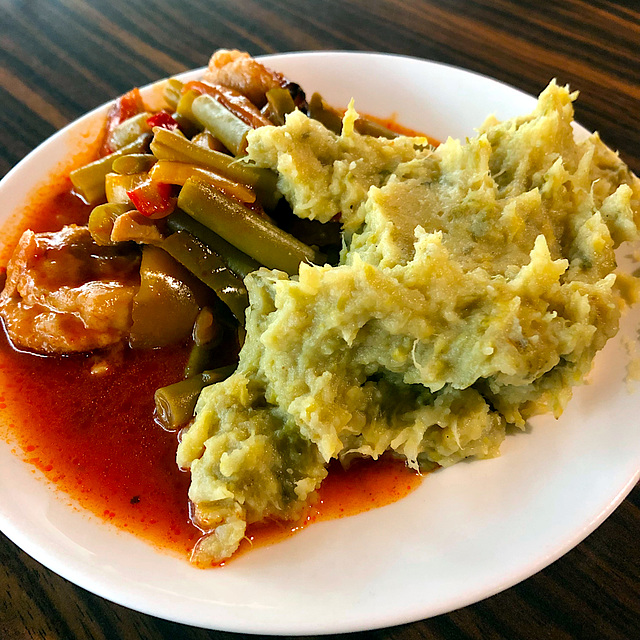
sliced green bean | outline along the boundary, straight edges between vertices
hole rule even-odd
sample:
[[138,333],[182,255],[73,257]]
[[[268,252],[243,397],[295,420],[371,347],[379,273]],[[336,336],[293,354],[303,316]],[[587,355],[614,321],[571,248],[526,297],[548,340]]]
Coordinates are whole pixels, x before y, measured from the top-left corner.
[[253,128],[244,122],[221,104],[211,95],[204,94],[199,96],[192,101],[191,108],[193,115],[200,124],[222,142],[237,157],[245,151],[247,143],[246,139],[248,134]]
[[151,149],[154,155],[160,160],[167,160],[197,164],[215,171],[231,179],[253,187],[261,203],[265,209],[270,210],[276,205],[281,195],[277,189],[277,175],[271,170],[252,167],[224,153],[203,147],[188,140],[180,133],[160,128],[155,128]]
[[237,339],[239,348],[243,348],[246,338],[246,330],[244,326],[238,326],[237,331]]
[[182,134],[167,129],[155,128],[151,149],[157,158],[199,164],[217,171],[232,179],[245,184],[254,185],[260,180],[261,171],[236,161],[233,157],[217,151],[206,149],[187,140]]
[[183,211],[178,210],[166,218],[167,227],[172,231],[186,231],[217,253],[231,270],[237,275],[243,279],[250,273],[258,269],[262,265],[241,251],[205,226],[198,222]]
[[217,322],[212,310],[208,307],[204,307],[199,313],[195,321],[192,334],[194,342],[197,346],[204,346],[209,345],[215,342],[217,344],[221,335],[221,327]]
[[237,366],[232,365],[207,371],[176,383],[157,389],[154,395],[157,419],[163,427],[169,430],[174,430],[185,424],[192,418],[199,395],[203,388],[212,384],[222,381],[231,375]]
[[214,291],[223,303],[227,305],[238,321],[244,325],[244,312],[248,305],[248,294],[243,282],[238,276],[229,269],[219,255],[187,232],[178,231],[165,239],[159,246]]
[[211,150],[224,151],[224,145],[214,137],[210,132],[202,131],[194,136],[191,140],[193,143],[203,148]]
[[188,360],[185,369],[183,377],[186,379],[190,378],[201,373],[208,368],[209,364],[212,359],[215,348],[208,345],[199,345],[194,343],[191,348]]
[[342,114],[325,102],[321,95],[316,92],[311,97],[308,108],[310,117],[322,123],[329,130],[339,135],[342,130]]
[[295,110],[295,105],[291,93],[286,89],[281,87],[277,87],[267,91],[266,95],[272,120],[278,125],[283,125],[285,122],[285,116]]
[[355,121],[354,126],[355,130],[362,135],[366,135],[374,137],[381,137],[389,139],[394,139],[401,135],[395,132],[381,124],[374,121],[374,120],[361,116]]
[[116,126],[109,136],[110,148],[117,150],[129,144],[134,141],[140,136],[151,132],[151,128],[147,123],[147,119],[153,115],[149,112],[142,112],[128,119]]
[[[342,113],[325,102],[320,94],[314,93],[309,102],[309,113],[310,117],[321,122],[326,128],[339,135],[342,130]],[[381,124],[363,116],[359,116],[354,124],[354,128],[359,134],[393,139],[400,135]]]
[[212,311],[209,307],[204,307],[199,313],[195,320],[192,335],[194,342],[185,368],[184,379],[199,374],[209,368],[217,347],[221,341],[223,333],[222,326]]
[[180,99],[183,86],[182,82],[175,78],[171,78],[166,81],[164,87],[163,96],[168,106],[173,110],[175,110]]
[[112,165],[112,170],[117,173],[124,175],[130,175],[139,173],[148,172],[157,160],[152,154],[143,154],[130,154],[115,159]]
[[259,215],[206,184],[189,179],[184,185],[179,195],[178,206],[190,215],[242,251],[267,267],[284,271],[291,275],[297,274],[301,261],[320,262],[325,258],[291,235],[281,230],[264,217]]
[[114,160],[123,156],[136,153],[143,153],[147,148],[151,135],[143,134],[130,144],[110,154],[71,172],[70,178],[76,192],[80,195],[90,204],[95,204],[105,199],[105,177],[111,171]]
[[199,124],[201,129],[202,127],[201,123],[199,123],[192,110],[193,101],[201,94],[193,90],[190,90],[181,95],[180,99],[176,107],[176,113],[180,116],[190,121],[195,124]]
[[133,209],[132,205],[127,203],[109,203],[96,206],[89,215],[88,225],[89,231],[94,241],[101,246],[106,246],[114,244],[111,240],[111,234],[115,222],[118,217]]

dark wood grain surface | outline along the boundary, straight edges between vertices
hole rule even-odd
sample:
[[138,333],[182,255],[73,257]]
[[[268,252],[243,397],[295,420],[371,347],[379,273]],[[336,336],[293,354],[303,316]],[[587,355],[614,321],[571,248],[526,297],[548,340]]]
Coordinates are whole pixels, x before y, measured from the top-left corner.
[[[637,2],[567,0],[556,2],[492,0],[344,0],[191,0],[183,3],[176,0],[0,0],[0,176],[52,133],[85,112],[135,86],[206,63],[210,52],[220,47],[244,48],[253,54],[310,49],[372,50],[417,56],[457,65],[491,76],[535,94],[554,76],[581,91],[576,118],[589,128],[599,130],[607,143],[614,147],[638,174],[640,167],[640,8]],[[361,634],[378,640],[443,639],[640,638],[640,488],[636,488],[613,515],[578,547],[543,571],[507,591],[456,612],[401,627]],[[9,640],[32,638],[51,640],[118,639],[229,639],[235,634],[195,629],[157,619],[112,604],[77,587],[39,565],[5,538],[0,538],[0,639]]]

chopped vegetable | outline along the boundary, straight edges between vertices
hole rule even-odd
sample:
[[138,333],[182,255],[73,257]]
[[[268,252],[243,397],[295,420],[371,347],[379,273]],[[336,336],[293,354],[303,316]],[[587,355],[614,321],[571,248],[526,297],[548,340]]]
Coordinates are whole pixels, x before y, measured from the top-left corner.
[[215,172],[197,165],[163,160],[155,165],[150,173],[152,180],[168,184],[183,185],[188,179],[193,178],[199,179],[209,183],[215,187],[224,191],[241,202],[252,203],[256,201],[256,193],[243,184],[235,182]]
[[286,89],[279,87],[268,90],[266,96],[268,103],[269,115],[274,124],[279,125],[284,125],[286,115],[294,111],[296,107],[290,92]]
[[170,78],[165,82],[163,95],[166,102],[171,109],[175,110],[180,99],[183,87],[183,83],[176,78]]
[[143,134],[130,144],[108,155],[75,170],[70,173],[70,178],[75,191],[89,204],[96,204],[105,199],[105,177],[111,171],[114,160],[126,155],[144,152],[147,148],[151,138],[151,134]]
[[117,158],[113,161],[112,168],[114,172],[124,175],[128,175],[140,173],[148,172],[157,160],[152,154],[133,153],[123,156]]
[[165,110],[149,116],[146,121],[148,126],[151,128],[155,127],[159,127],[174,131],[180,129],[179,123],[168,113]]
[[191,140],[193,143],[206,149],[214,150],[218,151],[223,152],[227,151],[223,144],[209,132],[203,131],[195,135]]
[[326,103],[320,94],[316,92],[312,94],[309,104],[309,116],[315,120],[319,121],[329,130],[339,135],[342,129],[342,114],[337,110]]
[[112,243],[123,242],[135,242],[141,244],[159,244],[163,241],[163,236],[154,221],[141,215],[138,211],[132,210],[118,216],[113,223],[110,239]]
[[132,321],[130,336],[130,346],[137,348],[154,348],[186,341],[189,337],[200,308],[210,303],[211,297],[207,289],[167,253],[156,246],[147,245],[143,247],[140,269],[140,288],[133,300]]
[[133,205],[125,203],[108,203],[97,206],[93,209],[89,217],[88,224],[89,231],[95,243],[101,246],[106,246],[114,244],[111,236],[114,225],[118,217],[131,210]]
[[297,273],[300,261],[321,262],[324,257],[291,235],[283,231],[263,217],[248,209],[211,186],[190,178],[182,188],[178,200],[179,207],[201,223],[222,237],[237,248],[269,268],[279,269],[292,275]]
[[122,175],[118,173],[112,172],[105,177],[105,188],[106,198],[108,203],[129,203],[133,208],[133,205],[128,193],[141,185],[148,180],[148,175],[146,172],[133,174],[126,174]]
[[253,128],[238,117],[221,104],[217,99],[209,95],[203,94],[194,100],[191,106],[193,114],[200,124],[217,138],[236,156],[240,155],[245,151],[247,143],[246,138],[248,134]]
[[187,423],[192,417],[199,394],[204,387],[226,379],[235,369],[235,364],[208,371],[173,384],[159,389],[155,393],[154,397],[156,408],[156,416],[159,422],[165,429],[174,430]]
[[230,88],[219,84],[212,84],[200,81],[194,81],[186,84],[183,90],[186,92],[195,92],[201,95],[209,95],[214,98],[223,106],[246,124],[253,128],[270,125],[272,124],[249,99],[241,93]]
[[126,192],[138,211],[145,216],[152,219],[159,219],[167,216],[175,210],[176,199],[171,196],[172,190],[170,184],[159,182],[149,179],[143,183],[131,190]]
[[197,164],[221,173],[231,179],[250,185],[255,185],[260,179],[261,171],[238,162],[232,157],[221,152],[207,149],[195,144],[179,133],[156,128],[151,146],[151,150],[159,160],[170,160]]
[[221,324],[216,318],[211,308],[205,307],[200,312],[196,318],[193,329],[192,336],[194,341],[184,373],[184,377],[188,378],[201,373],[211,367],[215,352],[222,339],[223,331]]
[[117,126],[139,113],[144,111],[145,108],[138,88],[134,88],[116,100],[110,108],[107,117],[103,142],[100,155],[110,154],[117,149],[111,146],[112,142],[111,135]]
[[242,279],[262,265],[241,251],[205,226],[195,220],[183,211],[177,210],[166,221],[167,227],[172,231],[186,231],[218,254],[229,268]]
[[147,121],[153,115],[149,112],[143,112],[126,120],[117,126],[110,135],[110,146],[115,151],[129,144],[145,133],[150,133],[152,128]]
[[162,242],[160,246],[168,253],[214,291],[223,303],[227,305],[238,321],[244,324],[244,312],[248,305],[248,294],[243,282],[237,275],[230,270],[218,254],[185,231],[180,231],[171,235]]

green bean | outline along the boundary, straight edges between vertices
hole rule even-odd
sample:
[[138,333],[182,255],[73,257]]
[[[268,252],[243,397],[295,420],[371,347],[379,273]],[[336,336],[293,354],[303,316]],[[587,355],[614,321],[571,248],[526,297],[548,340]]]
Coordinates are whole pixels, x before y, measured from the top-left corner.
[[342,115],[335,109],[326,103],[320,94],[316,92],[311,97],[309,101],[309,114],[311,118],[319,121],[328,129],[340,136],[342,128]]
[[208,345],[199,345],[194,343],[191,348],[188,360],[183,375],[184,379],[188,379],[201,373],[207,369],[212,358],[213,352],[215,348]]
[[157,419],[166,430],[174,430],[187,423],[192,417],[200,393],[204,387],[222,381],[231,375],[235,369],[235,364],[207,371],[176,383],[157,389],[154,395]]
[[201,124],[195,116],[192,110],[193,101],[201,94],[193,90],[190,90],[181,95],[180,99],[176,107],[176,113],[180,116],[192,122],[192,123],[200,125],[200,128],[203,128]]
[[264,169],[255,169],[259,172],[257,182],[252,186],[261,205],[268,211],[274,210],[281,196],[277,186],[278,177],[276,173],[270,170]]
[[200,373],[207,369],[215,351],[216,347],[220,344],[223,333],[222,327],[209,307],[204,307],[200,311],[194,323],[192,335],[194,341],[184,373],[184,377],[187,378]]
[[163,94],[165,100],[167,104],[171,109],[175,110],[180,99],[183,86],[182,82],[175,78],[170,78],[165,82]]
[[206,149],[219,151],[224,153],[226,150],[223,144],[218,140],[210,133],[205,131],[202,131],[194,136],[191,140],[195,145],[202,147]]
[[178,231],[165,239],[159,246],[163,249],[215,292],[223,303],[227,305],[238,321],[243,325],[245,309],[248,305],[248,294],[243,282],[238,276],[229,269],[219,255],[187,232]]
[[245,184],[254,185],[260,180],[260,171],[236,161],[233,157],[217,151],[206,149],[193,143],[185,138],[182,134],[166,129],[156,128],[151,146],[151,150],[158,159],[194,163],[213,169],[232,179]]
[[179,195],[178,206],[198,221],[219,235],[239,249],[267,267],[284,271],[291,275],[297,274],[299,265],[301,261],[320,262],[324,257],[291,235],[278,228],[264,217],[259,215],[206,184],[189,179],[184,185]]
[[366,135],[374,137],[383,137],[389,139],[394,139],[401,135],[395,132],[381,124],[365,117],[361,116],[355,121],[354,126],[355,130],[362,135]]
[[91,163],[77,169],[70,173],[70,178],[75,191],[81,196],[90,204],[95,204],[105,199],[105,178],[108,173],[112,171],[112,166],[115,159],[134,153],[141,153],[145,151],[151,137],[151,134],[143,134],[133,142],[111,154],[103,157]]
[[112,165],[112,170],[117,173],[124,175],[130,175],[139,173],[148,172],[157,160],[152,154],[147,154],[137,153],[123,156],[115,159]]
[[[321,122],[326,128],[339,135],[342,130],[342,114],[337,110],[324,101],[320,94],[314,93],[309,102],[309,111],[310,117]],[[400,135],[383,125],[363,116],[359,116],[354,123],[354,128],[359,134],[393,139]]]
[[237,337],[238,345],[241,349],[243,347],[246,339],[246,330],[244,326],[238,326],[237,331]]
[[234,273],[243,278],[260,267],[261,265],[205,226],[195,220],[184,212],[178,209],[166,219],[167,227],[173,232],[184,231],[189,233],[220,256],[225,263]]
[[212,96],[204,94],[194,99],[191,105],[192,112],[197,121],[223,143],[237,157],[245,151],[247,144],[246,137],[253,128],[244,122],[221,104]]
[[277,187],[277,175],[271,170],[252,167],[239,161],[228,155],[211,149],[207,149],[186,139],[182,134],[162,128],[155,128],[151,149],[154,155],[160,160],[167,160],[197,164],[215,171],[233,180],[252,186],[265,209],[270,210],[276,205],[280,197]]
[[116,219],[121,215],[133,209],[132,205],[128,203],[108,203],[97,206],[93,209],[89,217],[88,226],[91,235],[96,244],[103,246],[111,245],[116,243],[111,241],[111,233]]
[[134,141],[141,135],[151,132],[151,128],[147,123],[147,119],[153,115],[149,112],[142,112],[124,121],[115,127],[109,137],[110,148],[117,150],[129,144]]
[[295,105],[291,94],[288,90],[281,87],[277,87],[267,91],[266,96],[268,103],[270,112],[276,125],[283,125],[285,122],[285,116],[295,110]]
[[194,324],[192,336],[195,344],[199,346],[203,346],[214,342],[218,342],[221,335],[221,330],[220,326],[216,321],[215,317],[212,311],[209,307],[203,307],[197,316]]

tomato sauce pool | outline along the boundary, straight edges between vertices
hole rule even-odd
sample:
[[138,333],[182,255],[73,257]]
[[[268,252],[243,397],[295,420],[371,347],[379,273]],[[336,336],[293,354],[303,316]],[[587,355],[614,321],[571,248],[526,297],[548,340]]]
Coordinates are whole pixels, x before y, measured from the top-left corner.
[[[90,373],[97,354],[45,357],[14,350],[3,331],[0,337],[0,421],[16,453],[70,497],[71,502],[125,531],[129,531],[161,549],[179,554],[186,558],[202,533],[192,522],[187,495],[190,478],[188,472],[180,471],[175,462],[177,435],[162,429],[154,420],[154,390],[181,378],[187,355],[186,347],[175,347],[149,351],[125,349],[111,360],[109,372],[98,375]],[[332,468],[306,518],[298,523],[274,523],[250,527],[241,550],[278,541],[296,532],[311,522],[352,515],[397,501],[417,487],[421,478],[398,461],[384,460],[373,463],[357,463],[345,472],[339,466]],[[57,178],[39,192],[24,213],[24,225],[38,231],[58,229],[66,223],[85,223],[90,209],[71,193],[68,178]]]

